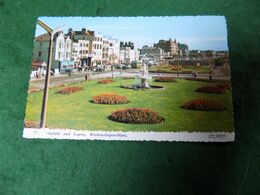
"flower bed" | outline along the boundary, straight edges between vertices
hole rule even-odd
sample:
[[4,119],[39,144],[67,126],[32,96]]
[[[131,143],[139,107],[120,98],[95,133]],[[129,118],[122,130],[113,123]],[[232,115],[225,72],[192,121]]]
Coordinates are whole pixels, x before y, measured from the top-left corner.
[[206,86],[203,86],[196,89],[197,92],[206,93],[222,94],[226,93],[226,89],[220,88],[216,86],[210,85]]
[[101,95],[93,96],[91,101],[96,104],[124,104],[128,103],[128,98],[126,96],[122,96],[115,94],[99,94]]
[[200,78],[185,78],[185,80],[192,81],[197,81],[208,82],[212,82],[212,80]]
[[113,112],[109,118],[114,121],[131,124],[154,124],[159,123],[164,121],[166,120],[162,117],[156,112],[149,109],[143,108],[129,108],[121,110],[120,110]]
[[182,70],[182,66],[180,66],[174,65],[169,68],[174,71],[180,70],[178,71]]
[[157,79],[156,77],[154,81],[157,82],[176,82],[176,78],[172,77],[157,77]]
[[38,92],[41,90],[36,88],[31,88],[30,90],[29,88],[29,93],[33,93]]
[[99,80],[98,83],[99,84],[108,84],[113,82],[113,80],[111,79],[101,79],[103,80]]
[[68,87],[58,91],[55,93],[61,94],[68,95],[82,90],[84,88],[80,87],[74,86],[76,87]]
[[217,84],[216,87],[217,87],[224,90],[230,90],[231,88],[230,84],[226,83],[220,83],[222,84]]
[[39,122],[31,121],[24,121],[24,127],[27,128],[39,128],[40,124],[39,126]]
[[192,110],[205,111],[224,111],[226,108],[223,103],[215,100],[207,99],[197,99],[184,103],[181,107],[184,109]]

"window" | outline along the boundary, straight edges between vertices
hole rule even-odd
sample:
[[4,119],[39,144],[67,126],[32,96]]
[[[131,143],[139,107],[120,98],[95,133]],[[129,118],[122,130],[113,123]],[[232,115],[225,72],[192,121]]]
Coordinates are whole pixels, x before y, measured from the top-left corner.
[[60,41],[59,43],[59,48],[63,47],[62,46],[62,43]]
[[41,57],[41,51],[39,51],[38,56]]
[[58,52],[58,58],[60,58],[61,54],[62,53]]

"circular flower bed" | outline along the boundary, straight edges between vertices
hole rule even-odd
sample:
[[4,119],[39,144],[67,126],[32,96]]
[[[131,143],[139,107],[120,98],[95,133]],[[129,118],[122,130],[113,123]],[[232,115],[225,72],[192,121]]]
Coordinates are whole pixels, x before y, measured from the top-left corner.
[[108,84],[113,82],[113,80],[111,79],[101,79],[103,80],[99,80],[98,83],[99,84]]
[[176,82],[176,78],[172,77],[157,77],[159,78],[155,78],[155,82]]
[[40,124],[39,126],[39,122],[31,121],[24,121],[24,127],[27,128],[39,128]]
[[29,93],[34,93],[40,91],[39,89],[35,88],[30,88],[29,91]]
[[91,101],[94,103],[99,104],[124,104],[128,103],[128,98],[126,96],[122,96],[115,94],[99,94],[101,95],[93,96]]
[[109,118],[114,121],[131,124],[154,124],[159,123],[164,121],[166,120],[162,117],[156,112],[149,109],[143,108],[129,108],[121,110],[120,110],[113,112]]
[[205,111],[223,111],[227,108],[222,104],[224,103],[215,100],[205,99],[196,99],[185,103],[181,106],[184,109],[192,110]]
[[76,87],[68,87],[58,91],[55,93],[61,94],[68,95],[82,90],[84,88],[80,87],[74,86]]
[[220,83],[222,84],[217,84],[216,87],[217,87],[224,90],[230,90],[231,88],[230,84],[226,83]]
[[197,92],[205,93],[209,93],[222,94],[226,93],[226,89],[220,88],[216,86],[210,85],[206,86],[203,86],[196,89]]

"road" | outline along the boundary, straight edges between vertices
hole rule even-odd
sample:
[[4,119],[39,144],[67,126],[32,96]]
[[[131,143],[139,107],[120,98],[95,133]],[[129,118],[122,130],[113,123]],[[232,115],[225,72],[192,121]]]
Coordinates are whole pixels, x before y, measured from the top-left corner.
[[[85,80],[85,74],[87,73],[74,73],[70,75],[72,76],[65,75],[53,76],[50,78],[50,85],[49,83],[50,88],[53,87],[71,83],[75,83],[80,82]],[[131,70],[123,70],[122,74],[118,71],[114,71],[113,77],[134,77],[137,75],[141,75],[139,70],[133,70],[129,69]],[[40,78],[30,80],[30,84],[29,89],[32,90],[40,90],[44,88],[44,77]],[[156,77],[160,76],[173,77],[187,78],[191,78],[193,76],[190,74],[179,74],[179,76],[178,77],[176,73],[149,73],[148,77]],[[109,72],[101,72],[99,73],[95,72],[91,75],[93,79],[106,78],[111,78],[113,73]],[[216,80],[230,80],[230,77],[219,75],[213,75],[213,79]],[[209,74],[198,74],[197,78],[209,78]]]

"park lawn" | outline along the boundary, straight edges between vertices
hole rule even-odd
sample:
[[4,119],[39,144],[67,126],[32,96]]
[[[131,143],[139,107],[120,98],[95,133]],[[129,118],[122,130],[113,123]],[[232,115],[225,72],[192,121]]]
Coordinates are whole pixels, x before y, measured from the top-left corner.
[[[120,85],[131,84],[138,82],[136,79],[121,79],[117,78],[114,83],[106,84],[97,84],[97,80],[68,85],[70,86],[81,86],[84,90],[68,95],[57,94],[54,92],[65,87],[57,87],[49,90],[49,95],[47,111],[47,127],[56,128],[64,128],[80,130],[130,131],[154,131],[159,132],[168,131],[176,132],[180,131],[197,132],[234,132],[233,120],[232,97],[231,91],[225,94],[206,94],[195,92],[195,89],[201,86],[210,84],[208,82],[196,81],[190,81],[183,79],[179,79],[174,83],[166,83],[150,82],[150,84],[161,85],[167,88],[163,90],[145,89],[147,90],[134,90],[121,88]],[[158,112],[161,116],[165,118],[164,122],[157,124],[144,125],[119,123],[108,119],[109,115],[114,111],[132,107],[136,107],[149,108]],[[179,107],[185,102],[193,99],[201,97],[219,100],[225,104],[227,110],[220,112],[195,111],[183,109]],[[40,115],[42,96],[43,92],[29,93],[26,111],[26,121],[39,121]],[[102,93],[118,93],[116,94],[127,96],[130,102],[128,104],[114,105],[102,105],[90,103],[91,97]]]

